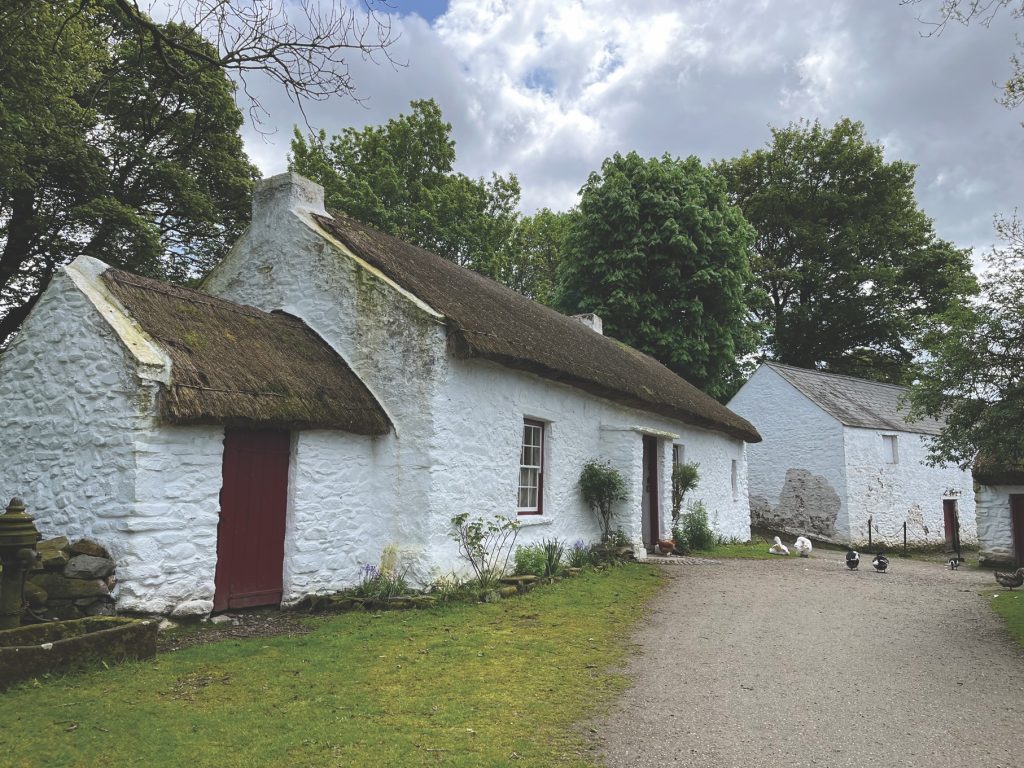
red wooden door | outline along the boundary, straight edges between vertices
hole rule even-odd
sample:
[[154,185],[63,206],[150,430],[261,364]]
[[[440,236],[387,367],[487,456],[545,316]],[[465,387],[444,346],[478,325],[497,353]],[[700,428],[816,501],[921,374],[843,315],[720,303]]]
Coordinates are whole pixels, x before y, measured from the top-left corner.
[[218,534],[214,610],[279,604],[282,596],[284,543],[290,440],[288,432],[227,429],[225,437],[221,506]]
[[1017,566],[1024,566],[1024,494],[1010,494],[1010,501],[1012,530],[1015,558]]
[[660,538],[659,502],[658,441],[654,436],[643,435],[643,450],[644,490],[648,497],[648,531],[649,543],[657,552],[657,544]]

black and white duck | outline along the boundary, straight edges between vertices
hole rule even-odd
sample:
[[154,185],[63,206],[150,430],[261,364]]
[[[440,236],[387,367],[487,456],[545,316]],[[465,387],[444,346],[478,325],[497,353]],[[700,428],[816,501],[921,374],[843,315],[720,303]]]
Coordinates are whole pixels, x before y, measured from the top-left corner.
[[849,569],[854,570],[858,568],[860,560],[859,552],[851,549],[846,553],[846,564]]
[[889,565],[888,559],[884,554],[878,553],[871,562],[876,572],[885,573]]

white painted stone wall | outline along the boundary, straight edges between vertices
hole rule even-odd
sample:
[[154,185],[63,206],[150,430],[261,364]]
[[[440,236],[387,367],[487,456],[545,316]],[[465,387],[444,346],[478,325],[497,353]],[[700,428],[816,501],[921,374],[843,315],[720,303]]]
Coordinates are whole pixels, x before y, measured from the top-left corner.
[[846,512],[846,475],[844,467],[843,428],[839,421],[823,411],[767,366],[760,366],[728,404],[729,408],[755,425],[764,440],[747,446],[748,482],[751,511],[755,522],[798,535],[809,535],[828,540],[846,541],[849,533]]
[[[21,496],[44,536],[64,535],[74,538],[91,535],[98,521],[114,519],[129,514],[134,503],[134,451],[132,435],[139,403],[147,403],[149,394],[142,391],[116,335],[64,271],[59,271],[10,346],[0,356],[0,434],[4,443],[0,455],[0,507],[15,495]],[[120,568],[124,553],[113,547]]]
[[136,500],[125,518],[99,523],[95,526],[98,540],[116,542],[123,555],[117,574],[121,583],[118,605],[121,610],[145,612],[185,614],[205,614],[212,610],[215,584],[220,491],[222,484],[224,429],[218,426],[171,426],[158,424],[152,412],[142,416],[134,434]]
[[979,558],[982,564],[1006,566],[1013,566],[1015,559],[1014,543],[1009,498],[1011,494],[1024,494],[1024,486],[997,486],[979,485],[976,492],[976,514],[979,550]]
[[[913,433],[846,427],[844,433],[847,473],[847,493],[852,541],[859,544],[867,543],[867,518],[873,517],[873,541],[882,541],[889,545],[902,544],[902,525],[906,520],[908,541],[923,544],[941,544],[945,541],[943,507],[943,499],[957,499],[963,544],[977,542],[974,490],[971,475],[956,468],[930,467],[926,465],[927,447],[923,436]],[[886,463],[882,435],[897,435],[898,464]]]

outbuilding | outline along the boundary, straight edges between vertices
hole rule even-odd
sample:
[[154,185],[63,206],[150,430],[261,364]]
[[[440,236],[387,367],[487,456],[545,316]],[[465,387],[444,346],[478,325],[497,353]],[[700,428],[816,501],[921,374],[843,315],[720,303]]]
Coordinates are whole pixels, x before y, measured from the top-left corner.
[[905,529],[908,543],[946,545],[951,549],[977,541],[972,473],[953,467],[929,466],[926,439],[939,433],[943,425],[935,420],[907,421],[907,388],[773,363],[762,364],[729,403],[730,409],[752,421],[764,440],[748,449],[748,479],[752,525],[860,547],[870,542],[890,546],[902,543]]
[[396,551],[409,579],[422,584],[461,568],[450,524],[456,514],[518,518],[524,544],[552,537],[596,541],[599,525],[580,497],[577,480],[587,460],[608,461],[628,484],[616,522],[641,556],[669,531],[672,461],[699,462],[701,481],[691,498],[705,502],[717,531],[726,538],[749,539],[745,445],[761,438],[749,423],[645,355],[601,334],[598,321],[565,317],[469,270],[323,208],[322,188],[291,173],[258,184],[251,226],[198,292],[153,281],[81,257],[57,275],[0,361],[0,420],[9,450],[0,459],[0,492],[24,496],[44,533],[95,537],[117,558],[121,609],[192,614],[245,605],[291,603],[308,594],[339,590],[358,582],[361,565],[377,562],[386,546]]
[[975,463],[974,475],[976,482],[976,507],[979,551],[979,560],[982,565],[1002,567],[1024,567],[1024,469],[1004,466],[997,462],[981,460]]

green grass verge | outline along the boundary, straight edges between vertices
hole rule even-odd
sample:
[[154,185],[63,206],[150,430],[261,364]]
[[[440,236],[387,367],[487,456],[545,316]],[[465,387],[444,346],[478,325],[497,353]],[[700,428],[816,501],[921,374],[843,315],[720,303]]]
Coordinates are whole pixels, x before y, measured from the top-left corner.
[[990,596],[990,604],[995,612],[1003,618],[1011,635],[1020,645],[1024,647],[1024,591],[1018,590],[1002,590]]
[[686,553],[695,557],[702,557],[718,559],[728,559],[732,558],[749,559],[786,559],[776,556],[770,555],[768,551],[770,544],[755,538],[752,542],[719,544],[707,549]]
[[627,684],[624,677],[611,671],[625,653],[626,637],[663,579],[659,568],[632,566],[585,574],[500,603],[455,605],[421,611],[346,614],[319,621],[310,635],[217,642],[163,655],[153,662],[135,663],[38,684],[22,684],[1,695],[0,763],[6,766],[501,766],[589,766],[588,749],[579,721],[593,715]]

